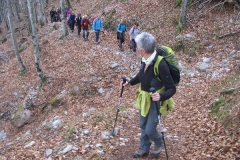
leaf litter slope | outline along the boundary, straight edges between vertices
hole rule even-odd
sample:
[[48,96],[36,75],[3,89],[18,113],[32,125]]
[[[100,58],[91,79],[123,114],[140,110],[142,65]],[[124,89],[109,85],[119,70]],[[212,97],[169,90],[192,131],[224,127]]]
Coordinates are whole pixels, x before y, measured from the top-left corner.
[[[10,125],[10,122],[5,122],[1,121],[1,125],[5,132],[11,133],[8,142],[15,141],[14,145],[3,147],[7,142],[0,144],[4,150],[0,153],[8,158],[16,157],[20,159],[28,158],[33,159],[37,158],[42,159],[44,153],[47,148],[54,148],[55,152],[68,143],[65,142],[67,130],[73,126],[79,130],[84,129],[89,129],[92,133],[85,138],[76,133],[70,136],[70,143],[78,147],[79,151],[73,151],[63,156],[58,156],[67,159],[71,157],[83,159],[97,159],[96,150],[89,149],[85,149],[84,146],[89,143],[94,145],[97,143],[102,143],[105,154],[101,159],[131,159],[133,153],[138,147],[140,131],[138,127],[138,112],[134,107],[135,91],[138,87],[126,87],[123,94],[121,109],[118,118],[117,127],[121,129],[116,137],[107,141],[103,141],[101,137],[101,131],[110,131],[114,122],[117,104],[120,92],[119,82],[122,75],[130,76],[130,74],[135,74],[139,65],[140,57],[134,56],[127,52],[118,52],[116,37],[115,33],[106,32],[106,35],[101,35],[101,42],[98,46],[94,44],[94,33],[90,33],[90,41],[83,41],[83,39],[76,36],[76,31],[64,40],[58,40],[62,33],[59,31],[55,31],[41,38],[40,42],[47,39],[49,43],[42,47],[41,58],[43,70],[49,78],[48,81],[39,92],[39,107],[33,110],[34,117],[32,122],[20,129],[16,129]],[[176,102],[176,107],[163,122],[168,131],[165,135],[167,147],[170,159],[210,159],[214,158],[223,159],[236,159],[239,152],[239,139],[228,137],[219,123],[208,115],[209,104],[217,97],[218,92],[212,92],[211,85],[217,82],[212,82],[204,76],[194,78],[199,82],[194,85],[188,85],[192,79],[183,77],[181,84],[178,87],[178,91],[174,98]],[[9,63],[5,61],[1,67],[4,70],[1,90],[4,94],[1,99],[11,99],[13,92],[26,85],[33,86],[37,86],[39,82],[33,63],[32,47],[29,47],[22,56],[28,70],[26,76],[19,78],[18,67],[14,57]],[[116,6],[120,8],[119,12],[123,14],[128,14],[120,11],[125,9],[135,13],[140,17],[147,16],[141,19],[152,18],[156,18],[154,10],[158,7],[153,5],[156,1],[138,3],[137,1],[120,4],[113,3],[112,6]],[[163,42],[172,45],[175,36],[171,17],[162,25],[161,30],[156,29],[157,23],[155,22],[165,15],[161,11],[159,19],[153,20],[148,25],[153,24],[150,31],[159,36]],[[44,103],[49,101],[63,90],[67,90],[71,93],[60,103],[58,107],[43,114],[40,111]],[[61,115],[65,125],[55,131],[47,130],[41,126],[45,119],[49,120],[57,115]],[[32,147],[23,151],[23,147],[31,140],[15,140],[19,137],[23,137],[27,130],[31,130],[32,134],[30,138],[35,140],[36,144]],[[192,63],[186,63],[187,55],[179,53],[178,57],[190,67],[198,60],[197,56],[192,58]],[[217,45],[222,43],[226,45],[226,42],[220,41],[215,41],[217,48],[212,54],[213,57],[222,47]],[[81,114],[89,112],[89,108],[94,108],[96,111],[84,118]],[[115,62],[119,64],[118,69],[110,69],[110,66]],[[105,91],[103,96],[96,94],[102,86]],[[81,89],[76,96],[73,89],[76,85]],[[133,11],[135,4],[141,4],[142,8]],[[177,9],[168,16],[177,17]],[[235,38],[229,38],[228,46],[234,46],[231,43]],[[121,138],[126,139],[125,146],[119,146],[123,142]],[[163,150],[159,159],[164,159],[165,154]],[[185,33],[194,32],[196,30],[187,29]],[[23,94],[26,95],[28,89],[23,89]],[[200,25],[208,22],[199,21]],[[207,53],[198,57],[208,56]],[[109,91],[111,96],[104,94]],[[129,48],[126,42],[124,48]],[[161,7],[171,6],[166,4]],[[118,13],[116,16],[122,17]],[[165,33],[170,33],[167,37]],[[148,21],[142,21],[143,24]],[[132,67],[133,63],[136,67]],[[63,113],[67,110],[67,114]]]

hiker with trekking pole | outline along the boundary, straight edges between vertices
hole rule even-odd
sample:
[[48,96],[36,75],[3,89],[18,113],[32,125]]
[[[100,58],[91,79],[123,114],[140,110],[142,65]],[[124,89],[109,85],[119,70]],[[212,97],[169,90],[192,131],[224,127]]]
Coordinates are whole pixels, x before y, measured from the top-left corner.
[[[137,91],[136,106],[140,111],[139,115],[140,125],[141,130],[140,143],[137,151],[133,154],[133,158],[141,158],[149,154],[150,150],[151,142],[154,142],[154,150],[151,152],[153,157],[158,157],[160,153],[164,138],[163,135],[165,134],[160,134],[157,128],[158,122],[160,125],[160,114],[159,109],[163,107],[173,107],[174,103],[171,97],[175,94],[176,90],[175,83],[173,79],[168,65],[164,57],[160,56],[155,49],[156,41],[155,37],[151,34],[146,32],[141,32],[143,33],[137,35],[135,39],[137,46],[137,53],[141,55],[141,66],[136,76],[129,81],[121,81],[120,85],[124,87],[130,85],[134,85],[139,84],[139,88]],[[158,71],[158,75],[156,75],[155,70],[157,66]],[[168,160],[166,146],[165,144],[166,157]],[[154,87],[154,90],[149,91],[151,87]]]

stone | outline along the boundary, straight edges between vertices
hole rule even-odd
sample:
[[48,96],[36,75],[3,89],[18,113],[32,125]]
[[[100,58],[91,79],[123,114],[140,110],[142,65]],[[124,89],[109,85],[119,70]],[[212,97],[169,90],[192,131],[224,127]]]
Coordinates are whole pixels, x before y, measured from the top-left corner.
[[23,109],[18,112],[16,113],[15,114],[13,118],[14,126],[19,127],[20,127],[26,124],[29,120],[31,116],[31,111],[26,109]]
[[100,134],[102,135],[102,139],[106,140],[110,139],[110,133],[108,131],[104,131]]
[[61,125],[62,121],[61,121],[60,117],[57,116],[55,117],[54,118],[50,120],[51,121],[47,123],[47,127],[51,129],[53,129],[57,128]]
[[97,146],[95,147],[103,147],[103,145],[99,143],[95,145]]
[[83,130],[83,134],[86,135],[90,134],[89,133],[89,131],[90,130],[87,129]]
[[0,140],[4,140],[6,138],[7,134],[8,133],[4,133],[4,131],[1,131],[0,134]]
[[46,149],[45,154],[43,154],[47,157],[52,154],[53,150],[51,149]]
[[35,141],[31,141],[31,142],[24,146],[24,148],[28,148],[32,146],[36,143]]
[[111,69],[115,69],[120,66],[116,63],[114,63],[110,66]]
[[98,89],[98,93],[101,94],[103,94],[104,93],[104,89],[101,87],[102,88]]
[[97,153],[100,155],[104,155],[104,151],[100,150],[97,150]]
[[186,38],[191,39],[195,39],[196,38],[193,34],[189,33],[190,34],[186,34]]

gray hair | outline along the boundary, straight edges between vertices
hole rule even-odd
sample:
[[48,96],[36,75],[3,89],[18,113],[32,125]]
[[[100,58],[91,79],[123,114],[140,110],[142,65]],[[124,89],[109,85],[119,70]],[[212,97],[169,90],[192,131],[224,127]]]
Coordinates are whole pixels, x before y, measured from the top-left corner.
[[146,32],[142,32],[142,33],[137,35],[135,39],[135,41],[137,45],[138,48],[145,51],[146,52],[150,54],[152,54],[154,52],[155,48],[156,41],[155,37],[151,34]]

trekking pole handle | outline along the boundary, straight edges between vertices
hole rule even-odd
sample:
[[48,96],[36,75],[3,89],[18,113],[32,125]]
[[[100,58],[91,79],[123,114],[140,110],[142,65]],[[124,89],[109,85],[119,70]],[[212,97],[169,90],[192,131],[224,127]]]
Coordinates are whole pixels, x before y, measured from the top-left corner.
[[123,89],[124,88],[123,84],[127,83],[125,82],[127,81],[125,76],[122,76],[122,81],[123,81],[121,90],[120,97],[122,97]]
[[157,90],[153,87],[151,87],[150,90],[150,92],[155,93],[156,91]]

